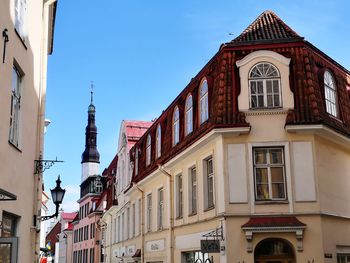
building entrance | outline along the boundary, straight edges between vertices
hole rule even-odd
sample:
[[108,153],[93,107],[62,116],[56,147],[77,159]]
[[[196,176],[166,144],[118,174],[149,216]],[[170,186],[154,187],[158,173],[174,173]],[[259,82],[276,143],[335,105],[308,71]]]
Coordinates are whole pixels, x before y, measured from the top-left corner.
[[257,263],[295,263],[294,250],[292,246],[288,241],[281,239],[270,238],[262,241],[256,246],[254,253],[254,262]]

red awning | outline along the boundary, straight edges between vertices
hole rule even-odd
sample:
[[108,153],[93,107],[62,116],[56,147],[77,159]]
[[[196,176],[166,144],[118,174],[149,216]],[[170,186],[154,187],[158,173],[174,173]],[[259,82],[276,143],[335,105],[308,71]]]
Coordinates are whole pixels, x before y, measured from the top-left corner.
[[286,216],[282,217],[251,217],[249,221],[243,225],[242,226],[243,230],[245,228],[257,228],[255,227],[264,228],[285,227],[305,227],[306,225],[293,216]]

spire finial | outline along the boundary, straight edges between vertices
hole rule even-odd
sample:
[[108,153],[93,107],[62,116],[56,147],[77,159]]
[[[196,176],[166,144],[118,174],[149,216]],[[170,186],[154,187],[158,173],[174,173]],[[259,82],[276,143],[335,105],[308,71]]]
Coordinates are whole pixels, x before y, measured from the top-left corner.
[[93,104],[93,93],[94,83],[95,82],[91,81],[91,104]]

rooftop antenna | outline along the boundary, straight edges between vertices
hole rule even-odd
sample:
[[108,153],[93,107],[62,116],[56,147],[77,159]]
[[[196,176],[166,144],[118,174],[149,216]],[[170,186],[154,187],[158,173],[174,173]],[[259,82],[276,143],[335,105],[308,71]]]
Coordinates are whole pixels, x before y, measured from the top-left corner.
[[91,81],[91,104],[93,104],[93,93],[94,83],[95,82]]

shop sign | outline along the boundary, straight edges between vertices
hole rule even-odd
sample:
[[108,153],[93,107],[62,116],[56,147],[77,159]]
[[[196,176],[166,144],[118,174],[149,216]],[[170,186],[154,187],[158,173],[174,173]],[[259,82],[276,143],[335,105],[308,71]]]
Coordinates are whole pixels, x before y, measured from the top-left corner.
[[160,239],[162,240],[156,240],[150,241],[146,243],[146,247],[147,251],[152,252],[159,251],[163,251],[165,247],[165,244],[164,239]]
[[201,252],[204,253],[220,253],[220,241],[218,240],[201,240]]

